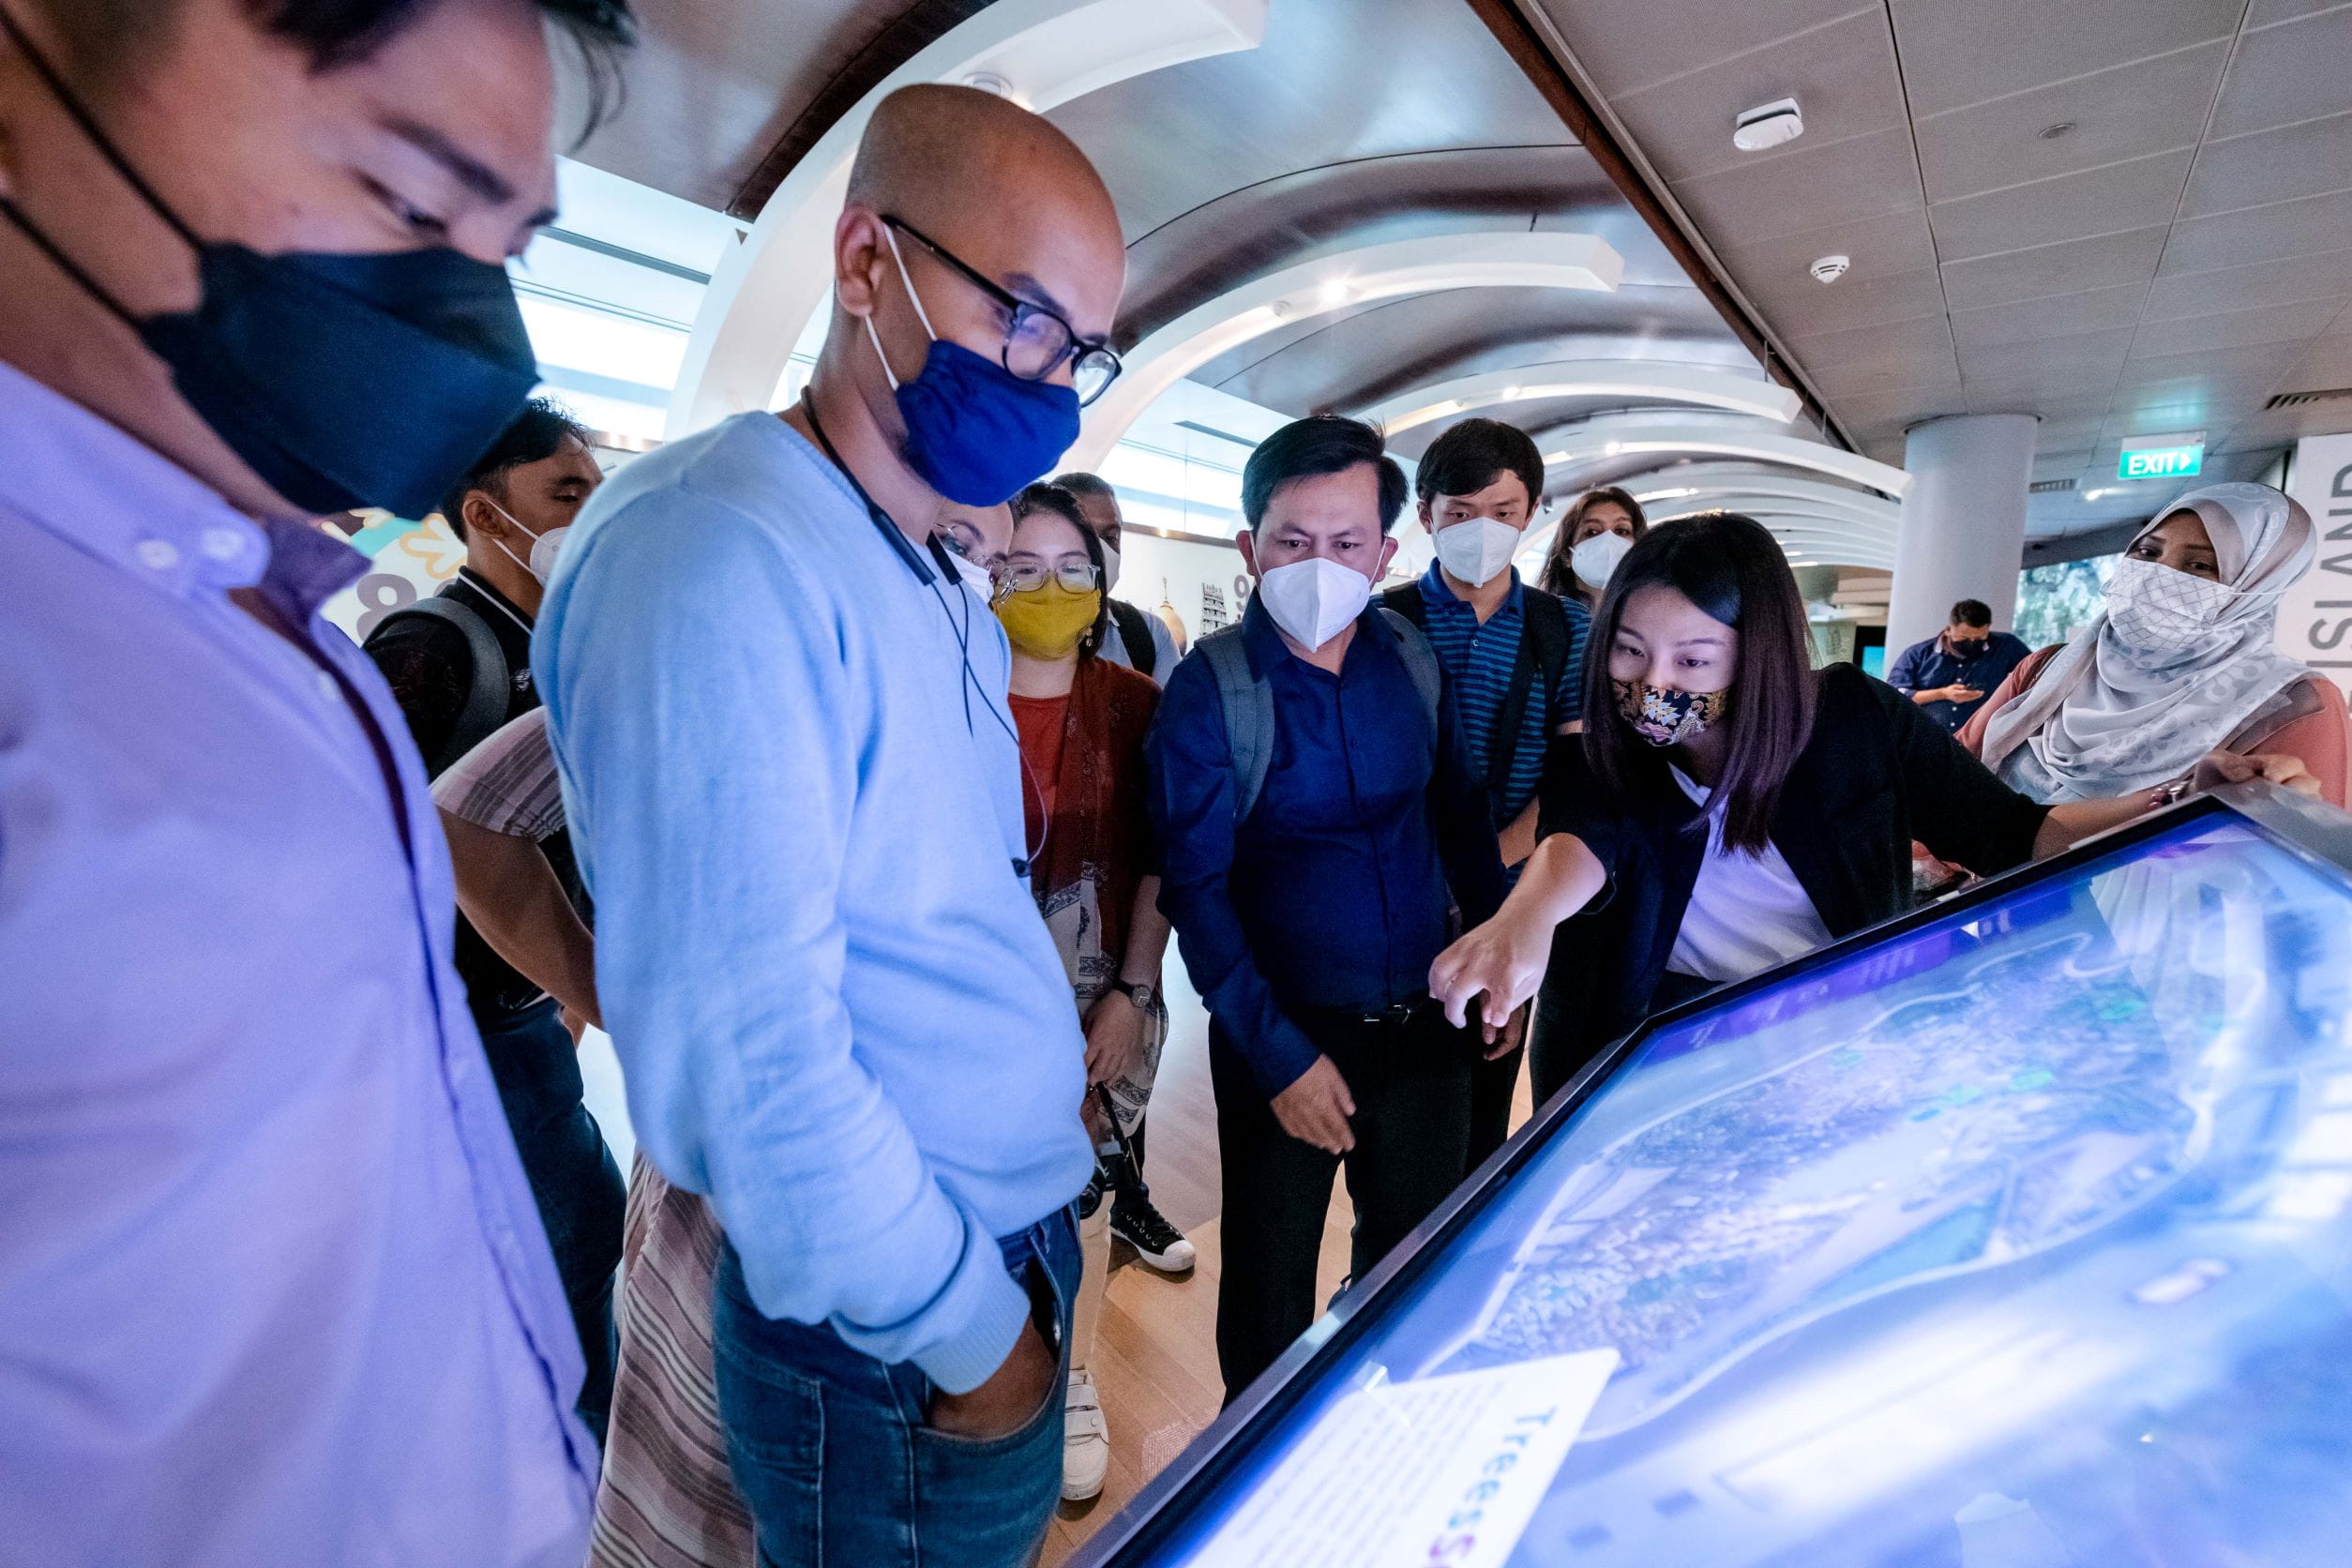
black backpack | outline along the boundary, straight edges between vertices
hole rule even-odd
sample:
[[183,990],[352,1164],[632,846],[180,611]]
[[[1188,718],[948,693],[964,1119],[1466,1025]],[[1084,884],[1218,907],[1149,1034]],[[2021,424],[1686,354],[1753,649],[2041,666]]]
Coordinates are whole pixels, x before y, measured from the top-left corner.
[[1108,597],[1114,626],[1125,648],[1132,667],[1138,673],[1155,679],[1156,651],[1146,612],[1126,601]]
[[[1539,683],[1530,677],[1538,675],[1546,704],[1563,678],[1569,657],[1570,637],[1567,611],[1559,597],[1530,586],[1523,591],[1524,627],[1513,677],[1493,729],[1486,781],[1491,796],[1501,799],[1511,778],[1530,693]],[[1417,580],[1386,591],[1382,596],[1383,605],[1419,628],[1425,628],[1426,607]]]
[[468,698],[444,746],[436,756],[426,759],[429,778],[435,778],[505,723],[513,696],[507,661],[502,643],[480,615],[460,602],[438,595],[423,598],[383,616],[368,633],[370,645],[401,618],[419,617],[440,621],[458,627],[467,639],[473,671]]

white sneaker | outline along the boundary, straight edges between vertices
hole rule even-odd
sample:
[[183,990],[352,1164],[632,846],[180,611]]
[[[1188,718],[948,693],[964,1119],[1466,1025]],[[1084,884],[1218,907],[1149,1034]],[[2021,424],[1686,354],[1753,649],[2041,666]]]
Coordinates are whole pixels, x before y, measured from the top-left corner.
[[1098,1496],[1105,1483],[1108,1455],[1108,1429],[1091,1372],[1074,1368],[1069,1375],[1066,1395],[1063,1500],[1075,1502]]

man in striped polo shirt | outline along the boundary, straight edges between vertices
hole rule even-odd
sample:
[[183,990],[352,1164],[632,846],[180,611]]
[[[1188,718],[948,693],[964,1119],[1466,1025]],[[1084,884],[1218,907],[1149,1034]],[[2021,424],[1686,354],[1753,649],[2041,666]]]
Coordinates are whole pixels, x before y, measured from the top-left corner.
[[[1513,565],[1542,490],[1544,468],[1536,445],[1524,431],[1500,421],[1471,417],[1454,426],[1433,443],[1419,462],[1416,482],[1420,521],[1432,535],[1438,557],[1419,580],[1388,592],[1385,602],[1424,628],[1455,693],[1470,765],[1485,782],[1503,861],[1514,876],[1535,845],[1537,791],[1547,740],[1579,721],[1581,672],[1590,617],[1584,607],[1524,583]],[[1521,1059],[1523,1028],[1515,1026],[1475,1072],[1470,1165],[1473,1169],[1504,1142]]]

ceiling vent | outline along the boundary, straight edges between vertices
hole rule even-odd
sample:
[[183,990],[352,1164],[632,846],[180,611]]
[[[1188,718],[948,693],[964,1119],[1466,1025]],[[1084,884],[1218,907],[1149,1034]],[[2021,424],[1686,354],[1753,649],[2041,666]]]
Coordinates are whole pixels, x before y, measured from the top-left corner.
[[2329,389],[2318,389],[2282,394],[2270,398],[2264,406],[2265,411],[2299,408],[2338,400],[2352,400],[2352,386]]
[[2073,476],[2034,482],[2029,485],[2029,493],[2038,494],[2073,491],[2077,482]]

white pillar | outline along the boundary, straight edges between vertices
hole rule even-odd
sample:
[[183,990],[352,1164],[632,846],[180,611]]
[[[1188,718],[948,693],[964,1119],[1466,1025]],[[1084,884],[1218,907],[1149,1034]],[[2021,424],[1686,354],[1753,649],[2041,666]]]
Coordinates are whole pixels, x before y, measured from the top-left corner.
[[1977,415],[1936,419],[1913,428],[1907,435],[1905,467],[1913,481],[1902,503],[1887,632],[1889,656],[1943,628],[1953,602],[1977,597],[1992,608],[1995,628],[2007,630],[2013,617],[2038,419],[2030,415]]

